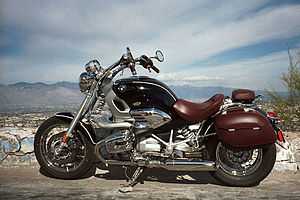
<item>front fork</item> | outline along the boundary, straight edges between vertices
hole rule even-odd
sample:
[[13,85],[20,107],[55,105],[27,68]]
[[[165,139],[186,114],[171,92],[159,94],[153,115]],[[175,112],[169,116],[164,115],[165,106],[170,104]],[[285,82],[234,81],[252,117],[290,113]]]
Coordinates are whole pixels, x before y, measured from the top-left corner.
[[93,92],[88,93],[85,98],[81,104],[79,109],[76,115],[71,122],[70,126],[66,132],[65,133],[62,139],[62,145],[66,145],[69,139],[73,137],[73,133],[72,133],[77,124],[82,117],[83,115],[89,108],[96,97],[96,90],[92,90]]

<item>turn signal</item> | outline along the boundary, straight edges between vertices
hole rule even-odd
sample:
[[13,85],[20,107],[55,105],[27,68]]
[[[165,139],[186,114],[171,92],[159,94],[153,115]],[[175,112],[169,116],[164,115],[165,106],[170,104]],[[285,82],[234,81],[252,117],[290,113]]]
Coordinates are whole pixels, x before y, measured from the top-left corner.
[[282,130],[279,129],[277,133],[277,140],[281,142],[285,142],[284,136]]

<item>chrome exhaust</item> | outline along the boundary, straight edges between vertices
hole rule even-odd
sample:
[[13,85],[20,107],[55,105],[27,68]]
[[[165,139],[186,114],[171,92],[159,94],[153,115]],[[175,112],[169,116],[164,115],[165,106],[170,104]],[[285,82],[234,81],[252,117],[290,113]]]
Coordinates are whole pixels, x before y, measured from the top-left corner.
[[146,161],[142,160],[137,162],[126,161],[110,160],[106,160],[104,159],[100,152],[100,146],[102,142],[105,142],[105,139],[96,144],[95,149],[95,154],[98,159],[106,165],[114,165],[129,166],[133,166],[151,168],[162,168],[171,171],[214,171],[216,170],[216,166],[214,161],[203,160],[199,161],[193,161],[185,159],[182,159],[168,160],[164,162],[158,161]]
[[110,160],[106,160],[106,163],[110,165],[118,165],[131,166],[135,166],[151,168],[162,168],[171,171],[215,171],[216,169],[215,162],[211,161],[198,161],[178,160],[170,160],[165,162],[153,161],[147,162],[141,161],[136,163],[134,162],[127,161],[121,162],[123,161]]
[[211,161],[194,161],[178,160],[174,160],[172,161],[168,161],[160,167],[170,171],[216,171],[215,162]]

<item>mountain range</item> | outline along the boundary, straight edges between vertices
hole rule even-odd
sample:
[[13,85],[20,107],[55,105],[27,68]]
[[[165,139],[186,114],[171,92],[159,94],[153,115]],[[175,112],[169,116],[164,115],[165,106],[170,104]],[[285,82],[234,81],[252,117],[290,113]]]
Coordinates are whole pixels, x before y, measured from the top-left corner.
[[[78,83],[66,82],[59,82],[52,84],[41,83],[41,82],[36,83],[18,82],[18,83],[7,85],[0,85],[0,112],[7,112],[30,111],[43,111],[67,109],[69,110],[76,109],[80,104],[84,96],[79,89]],[[225,95],[231,95],[231,93],[234,88],[220,87],[199,87],[187,85],[177,86],[173,85],[169,87],[176,93],[179,98],[183,98],[195,101],[203,101],[207,99],[217,93],[222,93]],[[265,91],[256,91],[257,94],[265,94]]]

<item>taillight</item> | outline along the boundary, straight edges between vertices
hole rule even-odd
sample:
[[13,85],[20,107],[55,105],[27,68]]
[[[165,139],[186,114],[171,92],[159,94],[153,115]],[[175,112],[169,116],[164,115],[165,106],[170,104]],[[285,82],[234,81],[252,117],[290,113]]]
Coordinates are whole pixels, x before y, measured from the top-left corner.
[[271,118],[273,118],[278,117],[277,113],[272,111],[268,112],[267,111],[267,116]]
[[282,130],[279,129],[277,132],[277,140],[281,142],[285,142],[284,136]]
[[282,121],[279,116],[278,116],[276,112],[267,112],[267,116],[271,121],[273,124],[277,124],[282,122]]

